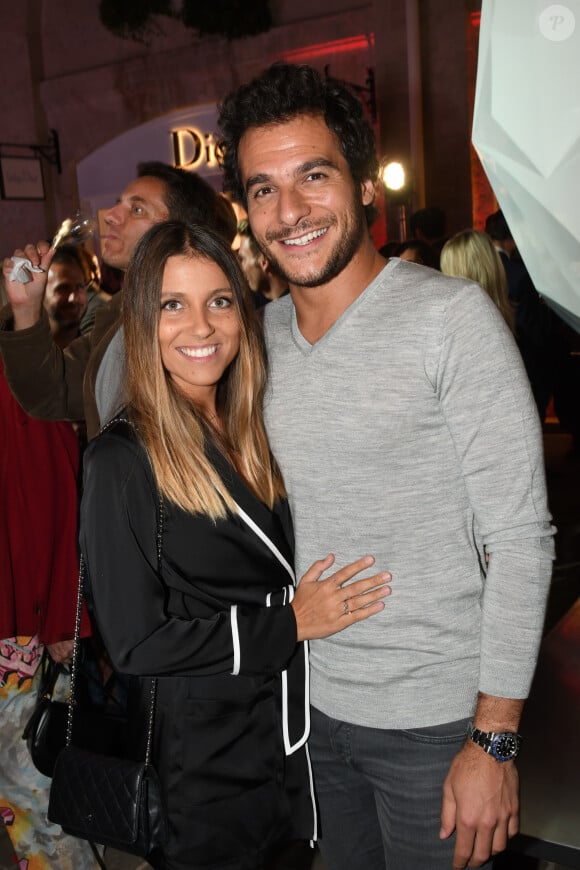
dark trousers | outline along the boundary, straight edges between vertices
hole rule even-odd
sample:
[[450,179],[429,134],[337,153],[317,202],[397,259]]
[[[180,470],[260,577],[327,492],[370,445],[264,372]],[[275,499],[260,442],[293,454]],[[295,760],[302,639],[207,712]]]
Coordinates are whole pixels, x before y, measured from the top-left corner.
[[451,870],[455,836],[445,840],[439,840],[442,787],[452,760],[466,739],[468,719],[437,726],[407,730],[388,730],[368,728],[337,721],[313,709],[311,734],[309,743],[320,815],[320,849],[328,870]]

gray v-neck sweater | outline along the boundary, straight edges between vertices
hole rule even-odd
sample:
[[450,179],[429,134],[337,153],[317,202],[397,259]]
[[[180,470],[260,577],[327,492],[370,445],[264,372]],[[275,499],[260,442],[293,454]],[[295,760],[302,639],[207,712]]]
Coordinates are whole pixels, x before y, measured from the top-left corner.
[[528,694],[540,640],[553,554],[553,529],[547,507],[540,423],[519,352],[497,309],[478,285],[394,259],[314,346],[300,334],[290,296],[267,306],[265,316],[270,372],[265,416],[272,447],[285,477],[295,522],[298,577],[316,559],[334,551],[337,567],[369,553],[376,557],[376,570],[392,571],[392,592],[382,613],[329,638],[311,642],[311,703],[332,717],[372,727],[405,728],[447,722],[472,715],[478,690],[501,697],[522,698]]

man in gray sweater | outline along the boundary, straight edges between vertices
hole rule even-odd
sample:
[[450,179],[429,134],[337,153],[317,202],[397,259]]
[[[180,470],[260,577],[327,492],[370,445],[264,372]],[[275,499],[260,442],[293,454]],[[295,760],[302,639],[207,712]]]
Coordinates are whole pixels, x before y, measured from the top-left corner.
[[358,101],[341,83],[323,79],[311,68],[277,64],[227,98],[220,114],[227,188],[246,205],[253,234],[266,257],[288,282],[291,295],[268,306],[265,315],[270,371],[266,413],[271,444],[284,473],[295,520],[299,574],[324,545],[341,565],[363,551],[373,553],[378,567],[393,573],[393,593],[382,614],[311,646],[312,757],[321,817],[321,849],[329,870],[439,870],[479,866],[504,848],[518,826],[517,730],[535,666],[553,557],[553,532],[547,507],[539,420],[518,351],[498,312],[478,285],[397,260],[386,263],[374,249],[367,225],[373,205],[377,168],[373,137]]

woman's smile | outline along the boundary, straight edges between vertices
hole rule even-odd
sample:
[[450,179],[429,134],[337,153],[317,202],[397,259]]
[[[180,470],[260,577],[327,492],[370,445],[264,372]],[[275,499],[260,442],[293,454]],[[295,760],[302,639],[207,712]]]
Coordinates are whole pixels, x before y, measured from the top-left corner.
[[220,345],[214,344],[201,347],[181,347],[177,349],[186,356],[198,360],[205,360],[215,355],[218,351]]
[[196,402],[210,408],[214,406],[217,387],[224,373],[239,352],[240,326],[231,288],[225,274],[215,262],[196,256],[172,256],[166,261],[161,292],[161,310],[159,324],[159,343],[163,365],[178,388]]

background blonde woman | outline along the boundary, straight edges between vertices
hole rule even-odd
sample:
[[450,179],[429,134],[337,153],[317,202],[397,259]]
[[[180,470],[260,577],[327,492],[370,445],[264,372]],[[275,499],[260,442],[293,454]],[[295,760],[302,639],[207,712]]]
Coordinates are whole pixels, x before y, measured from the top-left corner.
[[449,276],[464,277],[477,282],[487,293],[500,311],[511,331],[514,332],[514,312],[508,297],[508,288],[504,267],[491,239],[486,233],[471,228],[455,234],[444,246],[441,255],[441,271]]

